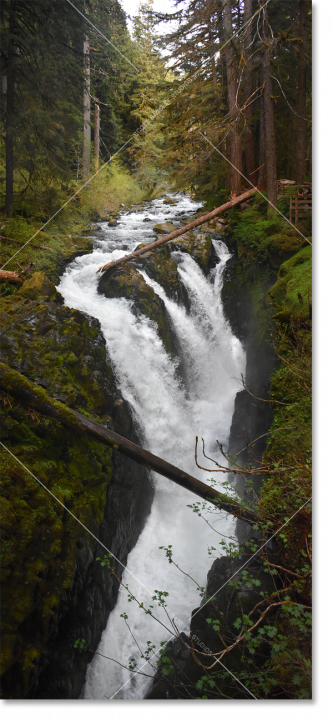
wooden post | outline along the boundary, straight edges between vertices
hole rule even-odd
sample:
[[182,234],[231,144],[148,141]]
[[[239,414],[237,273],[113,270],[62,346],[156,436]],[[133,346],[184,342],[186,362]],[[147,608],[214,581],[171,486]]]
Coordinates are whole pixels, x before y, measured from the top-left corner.
[[100,134],[100,109],[98,104],[96,102],[95,106],[94,119],[94,144],[95,166],[95,172],[97,172],[99,167],[99,156]]
[[83,97],[84,115],[84,127],[82,174],[84,182],[88,180],[90,171],[90,157],[91,137],[90,114],[90,68],[89,45],[89,41],[88,36],[86,36],[83,44],[84,66],[84,93]]

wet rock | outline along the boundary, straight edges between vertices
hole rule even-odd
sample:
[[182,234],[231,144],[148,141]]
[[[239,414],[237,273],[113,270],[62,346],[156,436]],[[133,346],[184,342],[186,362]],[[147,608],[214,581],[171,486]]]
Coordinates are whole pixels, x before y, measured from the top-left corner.
[[164,205],[165,204],[171,205],[175,205],[178,203],[175,200],[169,197],[168,197],[163,200]]
[[118,223],[116,219],[111,219],[110,221],[109,219],[108,225],[109,227],[116,226]]
[[168,234],[172,232],[177,229],[176,228],[172,223],[159,223],[154,226],[153,230],[158,233],[167,234]]
[[204,272],[207,272],[210,268],[210,258],[212,251],[212,244],[211,235],[208,233],[203,233],[199,232],[195,233],[190,231],[176,239],[173,243],[173,248],[190,254],[198,263]]
[[37,272],[32,274],[30,278],[25,281],[17,293],[18,296],[24,298],[31,300],[35,300],[43,298],[46,300],[63,303],[63,299],[60,293],[58,293],[54,285],[43,272]]
[[131,263],[124,263],[124,264],[108,270],[101,276],[98,286],[98,292],[108,297],[124,297],[132,301],[134,310],[138,316],[144,315],[157,324],[158,333],[167,351],[174,355],[176,354],[176,350],[173,337],[168,320],[164,302],[155,293],[152,287],[147,284],[139,271]]

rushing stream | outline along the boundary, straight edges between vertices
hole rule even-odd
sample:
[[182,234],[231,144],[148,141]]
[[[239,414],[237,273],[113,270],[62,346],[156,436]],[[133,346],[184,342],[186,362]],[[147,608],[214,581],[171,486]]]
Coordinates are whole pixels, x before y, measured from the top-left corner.
[[[119,224],[112,228],[102,223],[102,230],[95,235],[93,253],[78,258],[66,269],[58,288],[67,304],[99,319],[108,348],[113,368],[122,396],[129,402],[140,432],[142,443],[147,449],[205,482],[209,473],[199,470],[194,461],[195,436],[204,437],[208,454],[216,456],[217,440],[227,443],[236,393],[239,388],[237,381],[245,367],[244,351],[225,320],[221,303],[221,292],[223,269],[230,255],[222,240],[213,240],[218,262],[207,278],[190,255],[177,251],[172,254],[177,263],[180,280],[186,288],[191,305],[189,311],[168,298],[162,288],[142,271],[145,280],[163,300],[180,349],[184,378],[180,381],[176,362],[167,353],[153,323],[143,316],[138,318],[132,311],[131,302],[125,299],[109,299],[97,293],[98,266],[132,251],[140,242],[151,242],[155,235],[152,230],[154,223],[170,220],[177,225],[183,213],[188,217],[201,206],[184,195],[173,195],[178,204],[169,208],[162,199],[147,203],[143,211],[122,213]],[[195,583],[168,561],[160,547],[172,545],[174,561],[202,587],[212,560],[207,555],[207,546],[218,547],[220,536],[187,506],[197,500],[194,495],[154,473],[155,496],[150,516],[136,546],[129,555],[123,581],[144,606],[154,605],[154,612],[168,628],[170,623],[164,611],[150,598],[157,590],[168,591],[167,603],[170,616],[175,619],[180,630],[189,627],[190,612],[200,604],[200,597]],[[135,601],[129,602],[127,592],[121,587],[116,606],[110,616],[97,651],[125,665],[134,657],[140,666],[144,665],[137,643],[144,652],[148,639],[159,649],[160,642],[171,638],[167,630],[139,608]],[[88,668],[83,697],[88,698],[143,699],[151,681],[145,676],[133,676],[129,671],[96,654]],[[215,529],[227,535],[234,533],[234,521],[222,514],[207,516]],[[146,663],[142,672],[153,675],[152,668]],[[131,633],[120,615],[126,613]]]

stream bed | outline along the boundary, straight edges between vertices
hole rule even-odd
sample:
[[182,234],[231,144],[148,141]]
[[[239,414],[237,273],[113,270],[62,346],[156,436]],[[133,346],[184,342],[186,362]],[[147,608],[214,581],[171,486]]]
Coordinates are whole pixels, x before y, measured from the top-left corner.
[[[160,198],[135,211],[123,211],[115,228],[103,222],[93,238],[93,253],[78,258],[67,267],[58,287],[67,305],[98,319],[105,338],[110,359],[120,392],[130,405],[142,444],[145,448],[205,482],[210,475],[196,466],[194,457],[195,437],[204,437],[207,455],[220,460],[217,440],[227,447],[235,399],[241,374],[245,372],[245,353],[240,342],[233,334],[224,316],[221,298],[223,271],[230,254],[222,240],[213,235],[216,264],[207,277],[190,254],[176,250],[171,255],[177,263],[179,278],[189,299],[189,306],[185,307],[168,297],[162,287],[148,276],[144,269],[140,270],[145,281],[164,302],[169,323],[180,350],[180,363],[166,351],[153,322],[143,315],[134,312],[132,301],[125,298],[108,298],[98,293],[98,267],[132,251],[142,242],[151,243],[156,237],[153,228],[156,223],[171,221],[178,227],[183,217],[190,218],[201,206],[186,195],[174,194],[175,206],[166,206]],[[194,495],[165,478],[152,472],[155,495],[150,515],[135,548],[130,553],[122,581],[145,608],[153,607],[152,612],[163,624],[159,624],[134,601],[128,602],[128,592],[121,586],[116,606],[110,616],[97,651],[127,666],[133,657],[145,674],[152,676],[155,671],[140,657],[149,640],[158,653],[161,642],[169,641],[171,624],[164,610],[152,598],[158,590],[168,592],[166,599],[169,616],[174,618],[179,630],[189,631],[191,611],[200,604],[201,598],[196,586],[204,586],[211,561],[207,547],[217,547],[221,538],[216,531],[228,536],[235,533],[235,521],[224,513],[206,515],[212,528],[188,506],[198,500]],[[139,699],[144,697],[152,681],[144,675],[135,675],[125,668],[96,654],[88,667],[85,685],[81,697],[85,699]],[[184,573],[167,560],[164,547],[172,546],[173,559]],[[157,654],[151,662],[156,666]]]

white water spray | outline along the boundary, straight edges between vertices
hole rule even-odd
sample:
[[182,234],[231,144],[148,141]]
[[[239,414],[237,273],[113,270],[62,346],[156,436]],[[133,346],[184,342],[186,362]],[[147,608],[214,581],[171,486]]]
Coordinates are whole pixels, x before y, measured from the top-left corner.
[[[147,449],[205,482],[209,474],[197,469],[194,459],[195,436],[204,437],[209,454],[216,457],[217,440],[227,443],[235,398],[238,387],[236,380],[244,370],[245,356],[239,341],[234,337],[224,317],[221,302],[222,273],[230,253],[221,241],[213,241],[220,262],[207,278],[188,254],[175,252],[180,280],[184,284],[191,302],[190,313],[167,297],[163,289],[143,272],[144,279],[164,301],[171,323],[181,348],[185,377],[183,386],[177,378],[175,363],[166,352],[153,323],[144,317],[137,318],[132,312],[130,302],[124,299],[109,299],[97,293],[99,266],[132,250],[142,241],[151,242],[152,225],[169,215],[174,223],[178,213],[194,213],[198,206],[187,197],[174,195],[178,202],[172,210],[166,211],[161,199],[154,202],[142,212],[123,214],[118,228],[103,227],[103,239],[94,238],[94,251],[90,255],[77,258],[67,269],[58,288],[68,305],[99,319],[121,393],[130,404],[141,431],[143,444]],[[206,546],[218,547],[220,537],[187,506],[197,500],[192,494],[154,473],[155,495],[151,513],[136,546],[128,557],[128,568],[154,596],[156,590],[168,592],[167,603],[170,616],[175,619],[179,629],[189,629],[191,611],[200,604],[201,598],[196,585],[204,586],[210,563]],[[148,639],[159,649],[160,642],[171,638],[167,630],[148,615],[133,601],[128,603],[127,592],[121,587],[116,606],[110,616],[97,651],[127,666],[131,658],[144,665],[138,645],[145,652]],[[143,699],[151,680],[143,676],[136,676],[113,662],[96,655],[88,667],[83,698],[100,699],[106,696],[118,699]],[[145,607],[154,606],[154,612],[168,628],[170,623],[163,609],[157,606],[147,591],[124,570],[123,581]],[[222,513],[218,517],[209,515],[215,529],[227,535],[234,534],[234,521]],[[195,582],[167,561],[164,551],[158,549],[172,544],[173,558]],[[155,673],[148,663],[141,670],[151,676]],[[127,614],[131,633],[120,614]],[[156,665],[157,655],[151,663]],[[151,221],[142,223],[148,216]]]

